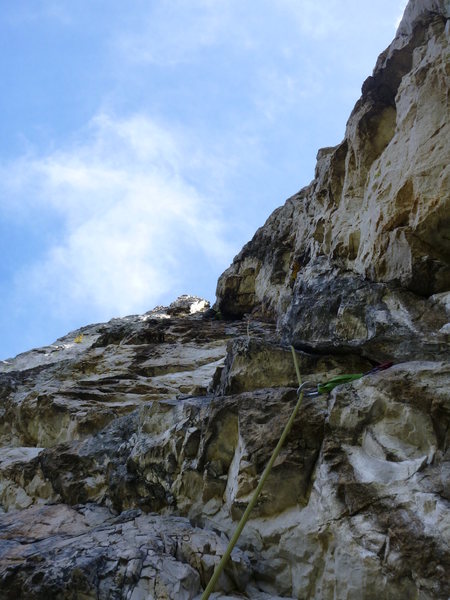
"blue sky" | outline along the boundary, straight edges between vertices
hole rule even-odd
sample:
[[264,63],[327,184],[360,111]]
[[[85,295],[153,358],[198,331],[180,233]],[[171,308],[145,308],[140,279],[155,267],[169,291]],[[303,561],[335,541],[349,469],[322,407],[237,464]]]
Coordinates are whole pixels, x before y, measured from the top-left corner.
[[214,300],[216,279],[272,211],[313,178],[317,149],[341,142],[349,113],[359,96],[362,82],[371,73],[378,54],[391,42],[407,0],[177,0],[14,0],[0,0],[0,81],[0,239],[2,260],[0,264],[0,360],[49,342],[82,325],[149,310],[158,304],[166,304],[185,292]]

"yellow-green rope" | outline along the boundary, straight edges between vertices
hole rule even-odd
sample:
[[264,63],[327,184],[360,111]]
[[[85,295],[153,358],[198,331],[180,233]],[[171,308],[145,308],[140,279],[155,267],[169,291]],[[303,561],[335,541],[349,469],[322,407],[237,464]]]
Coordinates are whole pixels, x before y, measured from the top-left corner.
[[289,433],[302,402],[303,398],[302,381],[294,348],[291,346],[292,353],[300,390],[298,400],[278,442],[256,488],[254,493],[232,537],[224,554],[216,567],[212,577],[201,597],[201,600],[207,600],[212,592],[228,560],[255,505],[262,489],[270,473],[272,467]]

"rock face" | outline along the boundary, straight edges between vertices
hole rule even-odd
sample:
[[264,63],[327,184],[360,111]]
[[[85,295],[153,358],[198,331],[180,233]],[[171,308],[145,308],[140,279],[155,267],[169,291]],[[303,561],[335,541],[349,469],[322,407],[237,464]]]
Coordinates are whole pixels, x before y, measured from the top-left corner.
[[[337,346],[376,346],[379,354],[395,355],[399,342],[404,345],[398,353],[402,356],[410,345],[410,338],[419,335],[426,339],[427,349],[432,355],[445,338],[438,333],[446,318],[435,301],[450,288],[450,155],[449,92],[450,86],[449,1],[418,0],[409,3],[395,40],[379,57],[372,76],[364,82],[361,97],[348,120],[344,142],[336,147],[319,150],[315,179],[274,213],[235,259],[232,265],[219,279],[217,305],[223,314],[237,316],[256,311],[277,320],[286,337],[318,349]],[[401,338],[388,335],[392,328],[402,329]]]
[[[4,535],[9,543],[3,582],[7,589],[5,598],[31,600],[47,597],[88,598],[192,598],[192,590],[198,590],[210,575],[215,553],[225,551],[225,541],[215,534],[192,527],[186,519],[174,517],[144,516],[138,511],[127,511],[113,518],[108,510],[97,506],[71,507],[60,504],[37,509],[33,508],[20,515],[12,514],[5,518],[3,524]],[[250,571],[248,561],[242,551],[235,551],[222,585],[230,586],[231,581],[245,587]],[[19,561],[22,567],[16,568]]]
[[[215,598],[356,600],[447,599],[450,595],[450,459],[448,440],[450,416],[449,167],[448,95],[450,72],[448,42],[450,33],[448,1],[410,1],[394,42],[380,57],[348,122],[345,141],[336,148],[320,150],[315,180],[273,214],[220,278],[215,310],[197,297],[182,297],[168,307],[79,329],[48,347],[25,353],[0,365],[0,600],[95,600],[199,599],[246,507],[297,400],[297,381],[289,345],[294,344],[303,379],[312,386],[345,372],[367,375],[326,395],[306,396],[248,523],[216,588]],[[387,370],[368,373],[382,359],[396,363]]]

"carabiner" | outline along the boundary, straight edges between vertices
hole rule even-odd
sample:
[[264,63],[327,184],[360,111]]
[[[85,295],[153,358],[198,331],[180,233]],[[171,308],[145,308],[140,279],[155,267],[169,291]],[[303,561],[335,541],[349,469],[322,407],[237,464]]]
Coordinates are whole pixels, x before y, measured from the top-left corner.
[[[303,390],[303,392],[304,397],[314,397],[319,395],[319,392],[317,386],[316,386],[310,382],[306,381],[307,382],[303,382],[301,386],[297,389],[297,395],[298,397]],[[303,389],[307,386],[311,386],[307,389]]]

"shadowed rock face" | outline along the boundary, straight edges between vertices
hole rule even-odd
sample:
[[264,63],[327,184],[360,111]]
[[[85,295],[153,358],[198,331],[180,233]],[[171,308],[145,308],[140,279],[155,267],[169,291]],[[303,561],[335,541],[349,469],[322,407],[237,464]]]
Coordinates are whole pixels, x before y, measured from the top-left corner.
[[[225,551],[226,544],[218,535],[192,527],[186,519],[143,515],[138,511],[129,511],[114,517],[106,510],[94,505],[74,508],[59,504],[8,516],[3,521],[3,534],[10,544],[3,558],[3,580],[5,600],[66,597],[71,598],[193,598],[192,594],[199,591],[211,575],[215,553]],[[250,566],[248,560],[242,551],[235,550],[223,578],[224,588],[244,587],[249,580]]]
[[292,429],[216,590],[215,598],[359,600],[446,599],[450,596],[450,468],[448,442],[450,414],[448,210],[448,166],[449,12],[444,0],[410,1],[394,42],[380,57],[350,118],[343,144],[319,151],[315,180],[274,213],[218,281],[217,313],[199,298],[184,296],[166,308],[79,329],[48,347],[22,354],[0,366],[0,600],[98,600],[199,599],[253,492],[295,404],[297,381],[288,344],[294,343],[303,379],[314,385],[342,373],[368,373],[379,360],[394,360],[395,366],[338,387],[328,395],[305,398]]

